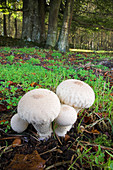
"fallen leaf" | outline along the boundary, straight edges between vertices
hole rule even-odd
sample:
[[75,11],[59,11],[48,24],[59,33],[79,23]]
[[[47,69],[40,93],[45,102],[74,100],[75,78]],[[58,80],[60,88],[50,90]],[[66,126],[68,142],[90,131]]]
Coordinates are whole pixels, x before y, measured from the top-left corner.
[[84,123],[91,123],[91,117],[85,116],[84,115],[84,120],[83,118]]
[[15,147],[21,144],[21,140],[22,139],[18,138],[14,140],[12,144],[12,147]]
[[16,83],[11,81],[7,81],[9,84],[9,86],[14,85],[16,85]]
[[4,124],[7,120],[0,120],[0,125],[3,121]]
[[33,82],[29,85],[32,87],[38,86],[37,85],[37,83],[35,82]]
[[43,87],[35,82],[33,82],[29,85],[32,87],[37,87],[35,86]]
[[110,96],[113,96],[113,93],[110,93]]
[[93,129],[90,131],[94,134],[100,134],[100,132],[96,129],[93,130]]
[[92,146],[92,150],[95,152],[99,151],[98,150],[98,146]]
[[5,105],[1,104],[0,105],[0,112],[8,110],[7,109],[7,107]]
[[65,139],[63,140],[68,141],[70,138],[70,136],[66,134],[65,137]]
[[108,72],[108,71],[104,73],[104,76],[107,76]]
[[44,168],[45,163],[46,161],[40,157],[39,153],[35,150],[32,154],[26,154],[28,155],[20,154],[16,154],[13,159],[12,161],[6,169],[17,170],[19,170],[21,166],[21,169],[22,170],[28,170],[26,169],[31,170],[43,170]]
[[36,73],[31,73],[32,75],[36,75]]

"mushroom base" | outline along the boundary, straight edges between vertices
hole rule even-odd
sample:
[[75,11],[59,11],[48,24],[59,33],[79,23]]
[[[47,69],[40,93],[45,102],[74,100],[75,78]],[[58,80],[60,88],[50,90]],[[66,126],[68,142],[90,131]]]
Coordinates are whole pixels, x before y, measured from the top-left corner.
[[72,125],[68,126],[62,126],[58,125],[58,126],[55,130],[55,132],[58,136],[65,137],[65,136],[67,133],[72,127]]
[[48,139],[51,135],[52,131],[53,132],[50,124],[44,123],[46,124],[40,124],[32,123],[32,124],[36,130],[39,136],[39,140],[41,140]]

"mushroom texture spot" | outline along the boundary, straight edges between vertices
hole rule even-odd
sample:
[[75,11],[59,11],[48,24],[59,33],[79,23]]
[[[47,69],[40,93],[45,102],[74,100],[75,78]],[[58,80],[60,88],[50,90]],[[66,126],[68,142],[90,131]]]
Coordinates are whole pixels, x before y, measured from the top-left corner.
[[35,95],[35,93],[32,97],[35,99],[39,99],[43,97],[45,96],[40,94],[41,95]]
[[66,104],[71,106],[75,108],[77,112],[83,108],[89,108],[93,104],[95,99],[95,95],[93,89],[86,83],[82,81],[74,79],[69,79],[64,81],[59,84],[56,90],[56,93],[60,100],[62,104]]
[[37,131],[38,135],[40,136],[40,140],[42,140],[46,138],[50,137],[52,132],[51,123],[58,115],[60,111],[61,106],[60,101],[56,94],[53,92],[49,90],[45,89],[35,89],[26,93],[20,100],[18,104],[17,111],[20,118],[32,124]]
[[55,128],[55,132],[58,136],[62,136],[64,137],[68,130],[69,131],[72,127],[72,125],[76,122],[77,118],[77,114],[75,109],[73,107],[63,104],[61,106],[61,110],[58,116],[55,120],[55,121],[57,125],[56,130]]

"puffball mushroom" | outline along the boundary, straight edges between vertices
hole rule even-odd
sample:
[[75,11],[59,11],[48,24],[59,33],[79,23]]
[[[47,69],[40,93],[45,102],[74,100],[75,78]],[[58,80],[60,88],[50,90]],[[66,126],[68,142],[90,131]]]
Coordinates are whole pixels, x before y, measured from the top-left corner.
[[75,109],[73,107],[66,105],[62,104],[64,105],[61,105],[61,110],[58,116],[55,120],[55,122],[57,125],[57,127],[55,129],[55,133],[59,136],[65,137],[65,135],[67,132],[68,131],[72,128],[72,125],[76,122],[77,118],[77,114]]
[[12,117],[11,122],[11,126],[13,130],[19,133],[20,133],[27,129],[28,125],[28,122],[27,121],[20,118],[18,114],[16,114]]
[[93,89],[86,83],[82,81],[74,79],[69,79],[64,81],[59,84],[56,90],[56,93],[60,100],[62,104],[66,104],[75,108],[77,113],[83,108],[89,108],[93,104],[95,99],[95,95]]
[[[35,89],[26,93],[20,100],[18,104],[17,111],[18,115],[22,120],[27,121],[27,122],[32,124],[37,131],[38,135],[40,136],[40,140],[42,140],[51,136],[52,130],[51,126],[51,122],[57,117],[60,111],[61,106],[60,101],[56,94],[53,92],[49,90],[45,89]],[[16,126],[16,122],[12,121],[11,125],[14,130],[18,132],[18,131],[15,127],[14,129],[13,123]],[[12,118],[13,120],[13,117]]]

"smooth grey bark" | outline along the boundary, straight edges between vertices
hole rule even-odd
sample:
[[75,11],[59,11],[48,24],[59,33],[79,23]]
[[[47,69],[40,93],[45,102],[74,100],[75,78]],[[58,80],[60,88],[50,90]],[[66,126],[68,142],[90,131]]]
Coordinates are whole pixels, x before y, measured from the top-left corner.
[[61,51],[66,52],[68,50],[69,46],[68,42],[69,34],[70,27],[72,18],[73,8],[74,4],[74,0],[67,0],[66,2],[64,14],[63,18],[63,22],[59,37],[58,41],[56,47],[57,45],[58,50]]
[[46,45],[47,48],[55,47],[57,39],[57,30],[58,16],[60,6],[61,2],[61,0],[51,0],[50,3],[49,19],[48,31]]

